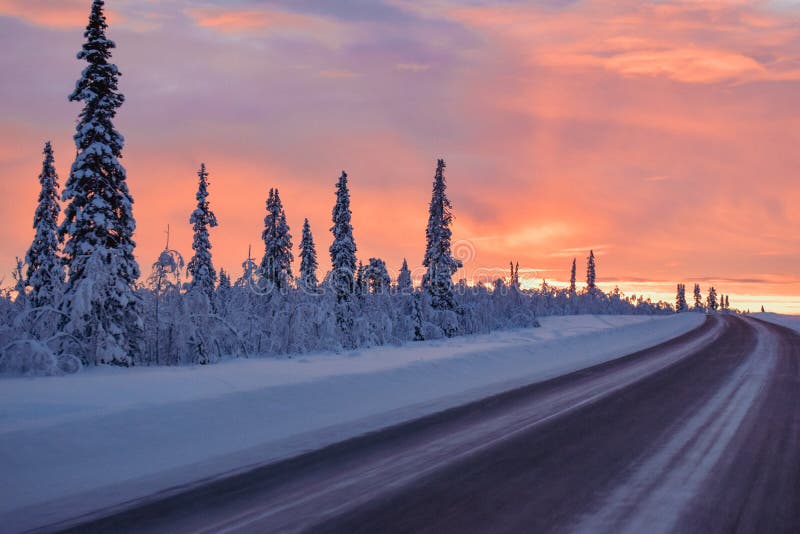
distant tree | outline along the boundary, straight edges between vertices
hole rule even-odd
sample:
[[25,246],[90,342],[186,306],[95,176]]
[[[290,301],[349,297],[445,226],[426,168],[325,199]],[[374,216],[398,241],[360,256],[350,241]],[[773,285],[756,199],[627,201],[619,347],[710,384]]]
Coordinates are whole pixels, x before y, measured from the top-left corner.
[[587,292],[591,294],[596,293],[596,271],[595,258],[592,250],[590,250],[590,254],[587,260]]
[[258,284],[258,273],[259,269],[252,255],[251,246],[248,246],[248,253],[247,257],[242,264],[242,275],[234,282],[234,286],[238,288],[246,288],[253,290],[257,288]]
[[519,264],[520,263],[516,262],[516,266],[513,260],[510,264],[510,270],[509,287],[516,290],[520,290],[519,269]]
[[374,294],[380,294],[388,291],[391,284],[391,280],[385,263],[382,259],[376,258],[370,258],[368,264],[364,270],[364,277],[368,285],[370,292]]
[[367,293],[368,289],[368,285],[367,280],[365,274],[365,267],[360,260],[357,267],[354,285],[356,294],[362,296]]
[[225,269],[221,267],[219,274],[219,283],[218,288],[223,288],[227,290],[232,288],[232,282],[230,277]]
[[454,257],[451,250],[451,244],[452,232],[450,228],[453,218],[451,211],[452,206],[446,194],[446,183],[444,172],[446,165],[444,159],[439,159],[434,179],[432,196],[429,208],[429,218],[426,233],[426,250],[422,265],[428,269],[423,276],[422,287],[430,297],[432,307],[436,309],[456,310],[456,304],[453,294],[453,286],[452,277],[462,265],[461,261]]
[[332,213],[333,226],[330,228],[334,238],[329,250],[331,258],[332,268],[331,279],[338,301],[348,300],[353,288],[354,277],[356,270],[356,253],[357,249],[353,235],[353,228],[351,222],[350,197],[346,172],[342,171],[336,186],[336,201]]
[[709,290],[707,298],[707,308],[715,312],[718,308],[717,295],[716,289],[712,286]]
[[27,307],[28,303],[27,285],[25,277],[25,265],[23,260],[16,256],[15,261],[15,268],[12,273],[12,277],[15,282],[13,292],[16,294],[14,302],[19,311]]
[[576,258],[573,258],[570,274],[570,278],[569,293],[572,295],[576,294],[577,290],[576,283]]
[[308,219],[306,217],[302,231],[302,237],[300,245],[300,256],[301,260],[300,269],[300,282],[304,288],[312,291],[316,289],[318,284],[317,274],[316,273],[318,266],[317,256],[315,246]]
[[291,263],[293,259],[291,236],[278,189],[270,189],[266,205],[267,214],[264,220],[264,228],[262,235],[265,245],[265,253],[260,266],[260,273],[269,288],[274,287],[279,290],[283,290],[289,287],[292,279]]
[[39,180],[41,187],[34,216],[33,225],[35,232],[34,238],[27,252],[25,260],[27,267],[25,282],[30,289],[29,300],[33,307],[55,306],[60,299],[64,282],[64,273],[59,254],[58,219],[60,211],[58,177],[55,170],[52,146],[48,140],[44,148],[44,158]]
[[699,284],[694,284],[694,290],[693,294],[694,298],[694,310],[699,311],[704,309],[702,296],[701,289]]
[[730,295],[725,295],[725,309],[728,310],[730,309],[729,296]]
[[204,164],[201,164],[198,174],[198,189],[196,195],[197,206],[190,216],[190,222],[193,226],[193,240],[192,247],[195,252],[188,264],[187,270],[191,277],[188,290],[200,290],[212,303],[217,278],[217,274],[213,265],[209,229],[218,226],[217,218],[210,208],[208,197],[208,173]]
[[156,364],[160,364],[162,360],[161,349],[161,304],[166,296],[180,294],[181,282],[181,273],[184,267],[184,260],[181,254],[176,250],[170,249],[169,242],[169,226],[167,226],[165,247],[151,267],[151,274],[147,280],[147,285],[152,293],[154,309],[154,324],[155,337],[153,345],[155,350],[154,358]]
[[232,287],[233,287],[231,278],[227,271],[222,267],[219,272],[219,283],[216,290],[216,299],[218,312],[224,315],[227,311],[227,307],[231,299]]
[[761,313],[765,313],[765,308],[763,304],[761,307]]
[[407,261],[404,257],[403,262],[398,275],[397,282],[397,286],[399,291],[404,294],[411,293],[413,289],[412,282],[411,273],[408,267]]
[[685,284],[679,283],[677,285],[677,289],[675,309],[678,313],[686,311],[688,308],[686,300],[685,291]]
[[122,156],[123,138],[116,130],[112,121],[125,98],[118,90],[118,68],[108,61],[115,44],[106,37],[107,22],[103,11],[104,0],[94,0],[84,36],[86,40],[78,56],[88,64],[69,99],[84,102],[74,137],[77,149],[77,155],[64,189],[65,217],[59,232],[65,243],[63,252],[68,271],[68,277],[62,307],[67,319],[63,329],[79,342],[84,363],[108,363],[127,366],[132,365],[142,352],[142,335],[141,302],[134,289],[140,273],[134,254],[135,221],[132,212],[133,200],[128,190],[125,170],[118,160]]
[[422,307],[422,295],[418,292],[413,293],[413,307],[412,314],[414,329],[414,341],[420,341],[424,340],[424,323]]
[[158,314],[158,300],[166,291],[179,290],[181,286],[181,272],[184,267],[184,260],[181,254],[176,250],[171,249],[169,245],[169,228],[168,226],[165,248],[160,253],[158,259],[151,265],[151,274],[147,280],[147,286],[153,293],[156,300],[156,314]]

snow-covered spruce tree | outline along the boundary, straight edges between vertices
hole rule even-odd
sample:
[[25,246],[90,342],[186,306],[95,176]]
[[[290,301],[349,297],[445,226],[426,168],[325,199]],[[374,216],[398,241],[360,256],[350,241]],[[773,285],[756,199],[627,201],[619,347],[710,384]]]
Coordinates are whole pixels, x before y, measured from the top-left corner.
[[398,275],[397,282],[397,288],[400,294],[410,294],[413,290],[411,273],[408,267],[406,258],[404,258],[403,262]]
[[[456,310],[457,306],[453,294],[453,286],[452,277],[462,265],[461,261],[454,257],[451,250],[451,244],[452,232],[450,228],[453,218],[451,211],[452,206],[446,194],[446,183],[444,174],[445,162],[439,158],[433,184],[432,196],[429,208],[429,219],[426,231],[426,250],[423,263],[427,270],[422,279],[423,290],[430,296],[432,308],[442,310]],[[454,331],[447,334],[452,335]]]
[[67,317],[63,326],[79,343],[78,350],[84,363],[94,364],[105,363],[128,366],[136,362],[142,351],[142,320],[140,314],[141,303],[134,289],[140,273],[134,254],[134,240],[135,222],[132,211],[133,200],[128,190],[125,170],[118,160],[122,156],[123,138],[115,129],[112,120],[125,98],[118,90],[118,68],[109,61],[114,44],[105,34],[107,28],[103,0],[94,0],[84,36],[86,40],[77,57],[89,63],[68,99],[85,103],[76,128],[75,139],[77,154],[63,193],[65,219],[60,228],[60,235],[65,241],[63,252],[68,274],[62,308]]
[[369,291],[374,294],[381,294],[386,292],[390,289],[391,281],[385,262],[379,258],[370,258],[367,265],[364,270],[364,275]]
[[586,286],[587,292],[591,294],[595,294],[597,289],[596,286],[596,271],[595,258],[592,250],[590,250],[590,254],[587,260],[587,273]]
[[570,277],[569,294],[574,295],[576,294],[577,290],[576,282],[577,270],[576,258],[573,258],[573,260],[570,273]]
[[282,204],[279,195],[279,190],[275,189],[270,189],[266,205],[267,213],[264,220],[265,225],[262,235],[265,245],[265,253],[260,266],[260,273],[264,281],[267,290],[275,288],[282,292],[289,287],[292,279],[291,263],[293,259],[291,236]]
[[221,268],[219,272],[219,283],[217,287],[215,295],[216,295],[215,299],[218,311],[223,317],[227,316],[228,309],[231,297],[232,288],[233,288],[231,277],[224,268]]
[[331,281],[338,301],[349,300],[349,295],[353,292],[354,278],[356,271],[356,253],[357,249],[353,235],[353,228],[351,223],[350,196],[346,172],[342,171],[336,186],[336,201],[332,213],[332,225],[331,230],[334,239],[329,249],[332,266]]
[[350,196],[346,172],[343,170],[336,184],[336,201],[332,211],[332,219],[333,225],[330,229],[333,235],[333,241],[329,249],[331,259],[332,269],[327,279],[328,284],[336,298],[334,314],[342,347],[347,348],[354,348],[357,344],[355,329],[355,306],[352,300],[356,270],[356,253],[357,249],[353,235],[353,228],[351,223]]
[[685,289],[685,284],[679,283],[677,286],[676,298],[675,311],[678,313],[685,312],[688,308],[686,300]]
[[193,226],[193,240],[192,247],[195,252],[187,266],[187,270],[191,277],[189,285],[189,290],[201,291],[213,304],[213,297],[217,278],[217,274],[213,265],[209,229],[218,226],[217,218],[210,208],[208,197],[208,173],[205,166],[202,162],[198,174],[198,189],[196,195],[197,205],[190,217],[190,222]]
[[414,339],[416,341],[422,341],[425,339],[424,334],[424,321],[422,307],[422,302],[423,297],[420,292],[415,292],[412,297],[413,301],[413,308],[412,315],[413,319]]
[[317,256],[313,237],[307,217],[302,228],[302,237],[300,245],[300,256],[301,260],[300,267],[300,283],[302,288],[308,291],[316,291],[318,284],[317,274],[318,264]]
[[704,309],[701,289],[699,284],[695,283],[693,292],[694,304],[694,311],[701,311]]
[[367,293],[368,288],[365,273],[365,267],[360,260],[358,263],[354,284],[355,290],[356,295],[362,296]]
[[30,290],[29,299],[32,307],[44,307],[57,305],[60,299],[64,281],[63,267],[59,254],[58,217],[60,213],[58,177],[54,167],[54,158],[51,143],[47,141],[44,148],[44,158],[39,180],[41,187],[33,223],[35,235],[25,259],[27,264],[26,283]]
[[709,290],[707,298],[707,308],[710,310],[715,311],[718,309],[717,294],[716,289],[712,286]]

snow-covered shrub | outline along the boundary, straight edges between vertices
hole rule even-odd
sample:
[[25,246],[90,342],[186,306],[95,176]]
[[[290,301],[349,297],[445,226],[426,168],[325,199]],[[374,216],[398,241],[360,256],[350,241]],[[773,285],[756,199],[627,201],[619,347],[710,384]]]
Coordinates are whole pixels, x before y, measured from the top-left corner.
[[44,342],[34,339],[21,339],[5,345],[0,353],[0,374],[24,376],[49,376],[75,373],[82,368],[80,359],[72,354],[64,353],[57,353]]

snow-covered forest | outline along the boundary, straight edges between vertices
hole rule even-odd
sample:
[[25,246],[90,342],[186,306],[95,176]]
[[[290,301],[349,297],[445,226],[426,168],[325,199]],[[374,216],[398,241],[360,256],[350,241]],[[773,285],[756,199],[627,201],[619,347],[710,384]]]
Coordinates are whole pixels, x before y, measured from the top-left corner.
[[[40,178],[41,190],[34,218],[35,236],[26,254],[17,261],[13,285],[0,296],[0,372],[19,374],[52,374],[73,372],[86,365],[109,364],[118,366],[204,364],[231,357],[298,354],[313,351],[338,350],[487,332],[504,328],[537,326],[537,316],[575,314],[649,314],[688,310],[684,287],[679,286],[676,306],[623,295],[617,290],[605,294],[597,285],[595,254],[588,252],[585,283],[579,283],[577,260],[572,263],[570,286],[561,288],[543,283],[535,288],[522,288],[518,264],[511,262],[507,274],[492,280],[453,280],[462,265],[453,252],[453,209],[447,196],[446,162],[439,158],[434,173],[427,228],[418,230],[424,270],[414,277],[405,260],[394,278],[381,258],[360,258],[351,218],[349,178],[343,170],[332,189],[332,223],[329,231],[313,231],[306,219],[296,251],[278,188],[268,191],[263,230],[263,250],[250,254],[237,274],[214,268],[212,229],[219,224],[213,210],[213,175],[200,163],[195,210],[186,218],[195,233],[189,259],[167,244],[157,259],[140,270],[135,254],[135,222],[125,169],[120,162],[124,141],[112,122],[125,97],[118,90],[119,70],[110,60],[114,43],[107,38],[103,0],[94,0],[82,50],[77,54],[87,65],[68,99],[83,103],[74,137],[77,153],[62,192],[55,169],[53,147],[46,143]],[[328,245],[332,270],[319,273],[318,248],[323,242]],[[715,310],[719,304],[713,288],[706,304]],[[696,286],[694,309],[705,309]]]

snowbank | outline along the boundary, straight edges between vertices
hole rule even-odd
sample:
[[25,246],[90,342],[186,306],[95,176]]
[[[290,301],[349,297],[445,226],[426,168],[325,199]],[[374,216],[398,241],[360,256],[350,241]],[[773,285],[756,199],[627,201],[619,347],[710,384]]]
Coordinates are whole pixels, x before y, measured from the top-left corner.
[[70,376],[0,380],[0,449],[4,482],[0,491],[0,520],[6,529],[28,528],[114,505],[171,488],[295,454],[520,385],[543,380],[640,350],[684,333],[701,324],[705,316],[691,313],[664,317],[636,316],[580,316],[543,318],[542,327],[336,354],[321,354],[293,359],[236,360],[206,367],[113,369],[103,367]]
[[751,314],[752,317],[759,319],[792,329],[799,333],[800,333],[800,316],[796,315],[786,315],[767,312],[760,313]]

